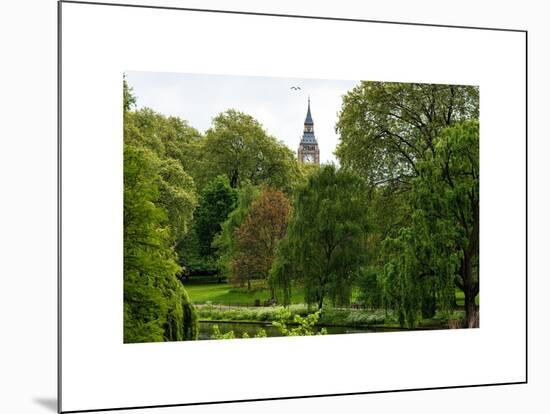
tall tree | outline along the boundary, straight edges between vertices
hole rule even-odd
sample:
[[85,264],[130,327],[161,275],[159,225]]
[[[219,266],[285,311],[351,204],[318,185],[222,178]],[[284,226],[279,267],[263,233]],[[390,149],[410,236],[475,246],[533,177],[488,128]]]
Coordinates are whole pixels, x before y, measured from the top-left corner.
[[124,243],[123,260],[124,282],[124,342],[174,341],[198,338],[198,323],[195,310],[184,288],[175,276],[180,270],[174,250],[174,238],[185,230],[195,204],[194,186],[192,180],[184,171],[180,162],[170,157],[164,150],[164,143],[153,131],[140,127],[153,120],[162,125],[166,119],[149,111],[137,113],[132,110],[137,102],[132,90],[123,78],[124,150]]
[[[446,223],[436,219],[444,213],[444,205],[434,208],[435,200],[442,196],[446,178],[443,174],[436,174],[437,159],[441,156],[442,134],[450,128],[479,117],[479,89],[473,86],[363,82],[344,97],[337,128],[342,137],[336,152],[342,165],[359,173],[369,183],[370,229],[368,242],[369,250],[369,268],[377,272],[377,283],[384,282],[386,303],[398,309],[403,323],[414,326],[420,316],[431,317],[437,308],[446,309],[449,302],[454,304],[454,294],[451,283],[460,260],[454,233],[445,234],[444,229],[455,229],[463,220],[451,214]],[[462,287],[461,278],[457,278],[457,286]],[[455,153],[454,157],[467,157],[464,153],[459,155]],[[470,316],[475,313],[470,302]],[[470,295],[476,291],[474,282]]]
[[[424,217],[435,234],[439,234],[442,241],[438,246],[440,257],[455,253],[459,260],[458,278],[455,278],[456,285],[464,292],[465,300],[466,323],[468,327],[478,326],[478,317],[476,309],[475,299],[479,292],[479,123],[475,121],[467,121],[445,129],[436,141],[434,153],[429,153],[419,168],[420,174],[414,186],[418,205],[425,213]],[[450,239],[454,244],[452,250],[445,248]]]
[[[279,250],[279,254],[293,254],[289,257],[277,260],[273,273],[273,282],[288,290],[288,280],[297,279],[304,283],[306,302],[322,308],[327,296],[335,305],[346,304],[350,301],[353,281],[365,258],[365,243],[367,216],[367,208],[365,194],[366,188],[363,180],[348,170],[338,169],[333,165],[324,165],[310,175],[306,185],[298,189],[294,205],[294,212],[287,234],[287,238]],[[292,272],[292,276],[288,277],[287,271]]]
[[252,203],[249,216],[240,227],[235,230],[236,242],[236,250],[233,265],[233,278],[240,282],[246,280],[249,290],[251,277],[268,279],[270,269],[272,265],[278,242],[283,238],[286,232],[290,210],[290,203],[287,197],[280,191],[267,188],[262,193],[258,199]]
[[288,190],[294,184],[299,173],[298,165],[293,152],[273,137],[267,134],[260,123],[252,117],[236,110],[230,109],[213,118],[212,127],[207,131],[202,149],[205,162],[204,170],[211,176],[223,174],[228,178],[231,187],[236,188],[243,180],[248,180],[253,184],[266,184],[276,188]]
[[235,255],[237,242],[236,243],[235,231],[246,219],[249,215],[252,203],[259,197],[261,192],[259,187],[252,185],[250,182],[246,181],[241,183],[237,191],[237,206],[228,216],[227,220],[223,223],[221,231],[214,239],[213,246],[219,252],[218,268],[222,276],[226,278],[231,278],[233,270],[233,259]]
[[221,230],[221,226],[236,205],[236,191],[230,187],[227,177],[222,176],[218,176],[207,185],[203,190],[200,196],[199,203],[195,212],[195,221],[194,225],[199,244],[199,251],[202,256],[212,256],[215,252],[215,248],[212,244],[214,238]]
[[478,121],[467,121],[445,129],[434,142],[434,153],[428,152],[423,160],[418,162],[419,175],[413,180],[410,201],[413,211],[411,225],[402,229],[397,237],[388,239],[386,243],[390,250],[390,259],[386,267],[387,291],[402,315],[402,320],[410,326],[415,326],[420,314],[426,314],[426,305],[439,299],[441,309],[448,309],[453,299],[455,285],[465,293],[466,327],[478,326],[478,316],[475,301],[479,288],[479,127]]
[[125,145],[124,150],[124,284],[124,342],[146,342],[196,339],[198,334],[198,325],[194,308],[181,284],[176,278],[176,274],[179,270],[173,248],[173,239],[166,219],[167,215],[163,208],[158,205],[159,191],[158,187],[159,161],[155,154],[148,149]]
[[194,165],[192,161],[193,155],[187,150],[194,145],[198,132],[177,118],[164,116],[146,108],[135,111],[126,111],[124,126],[124,141],[126,145],[150,149],[157,157],[159,161],[158,187],[160,194],[157,201],[167,212],[171,230],[177,239],[181,238],[187,231],[193,215],[193,211],[197,203],[197,199],[194,181],[186,169]]
[[123,76],[123,109],[124,113],[134,108],[136,103],[136,98],[133,92],[133,89],[128,85],[125,74]]
[[337,126],[341,139],[336,152],[342,166],[351,168],[362,175],[372,184],[392,182],[409,184],[411,178],[418,175],[417,161],[421,159],[426,151],[435,152],[434,144],[442,129],[462,120],[477,119],[479,115],[479,92],[477,87],[471,86],[401,83],[377,82],[368,82],[364,81],[345,95]]

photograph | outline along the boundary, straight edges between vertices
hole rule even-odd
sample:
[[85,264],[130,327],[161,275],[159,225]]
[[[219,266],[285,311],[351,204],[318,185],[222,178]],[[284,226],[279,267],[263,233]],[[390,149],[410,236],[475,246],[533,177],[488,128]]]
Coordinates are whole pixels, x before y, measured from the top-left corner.
[[128,71],[121,74],[123,137],[123,343],[237,339],[475,328],[480,327],[479,188],[479,86],[473,85],[414,83],[361,80],[310,79],[195,73]]

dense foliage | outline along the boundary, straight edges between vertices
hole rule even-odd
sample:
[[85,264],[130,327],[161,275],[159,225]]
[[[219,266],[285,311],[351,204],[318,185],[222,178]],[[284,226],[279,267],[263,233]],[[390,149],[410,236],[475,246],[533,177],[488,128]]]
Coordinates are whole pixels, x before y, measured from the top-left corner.
[[347,305],[350,301],[355,278],[359,269],[364,262],[367,204],[364,196],[366,188],[363,180],[353,173],[330,164],[323,166],[311,174],[306,184],[297,190],[294,208],[294,214],[290,223],[288,233],[280,252],[282,256],[273,272],[274,283],[287,291],[290,280],[300,281],[305,287],[305,301],[321,308],[327,296],[336,305]]
[[[266,318],[284,335],[309,335],[324,331],[317,324],[369,325],[385,323],[413,328],[426,321],[435,320],[471,327],[479,326],[479,91],[473,86],[361,82],[344,96],[336,128],[341,137],[336,152],[340,166],[299,164],[292,150],[267,133],[256,119],[232,108],[213,116],[211,127],[203,134],[180,118],[162,115],[149,108],[136,109],[136,97],[124,80],[124,342],[189,340],[198,338],[198,315],[236,320]],[[222,304],[233,309],[210,309],[206,302],[195,308],[186,288],[209,276],[211,283],[229,283]],[[248,310],[237,308],[240,298],[256,290],[260,291],[251,304],[288,306]],[[456,289],[464,294],[464,318],[457,316]],[[234,332],[222,333],[217,325],[211,334],[214,339],[234,338]],[[292,306],[300,306],[300,314],[288,312]]]
[[462,290],[465,296],[466,326],[478,326],[476,298],[479,292],[478,256],[479,220],[479,95],[477,87],[468,86],[363,82],[345,96],[337,127],[341,137],[337,152],[342,165],[360,174],[369,185],[369,202],[368,267],[359,279],[362,301],[371,307],[378,304],[398,311],[402,325],[413,327],[422,319],[433,317],[437,310],[449,312],[455,307],[455,288]]
[[195,211],[195,230],[199,244],[199,251],[202,256],[210,256],[214,253],[214,249],[212,245],[214,238],[221,230],[221,226],[231,212],[234,210],[237,197],[235,190],[230,187],[227,178],[223,176],[219,176],[206,185],[202,192],[199,203]]
[[243,279],[234,275],[233,270],[233,258],[235,257],[237,246],[235,232],[248,217],[252,203],[260,196],[260,188],[247,181],[242,183],[237,190],[237,203],[236,207],[229,215],[226,221],[222,224],[220,233],[215,238],[213,242],[213,247],[219,252],[218,269],[222,276],[240,284]]
[[265,132],[260,123],[249,115],[230,109],[214,118],[211,127],[206,133],[203,145],[203,151],[205,155],[204,174],[217,176],[221,174],[226,175],[232,188],[236,188],[241,183],[246,180],[256,185],[261,184],[267,184],[275,188],[283,188],[289,190],[299,175],[299,169],[296,158],[290,149]]
[[245,221],[235,230],[236,246],[233,263],[232,279],[242,286],[246,282],[249,290],[251,278],[267,279],[273,262],[278,243],[285,236],[290,212],[290,200],[280,191],[266,188],[257,199],[251,205],[249,214]]
[[411,177],[418,175],[417,162],[422,159],[427,151],[434,151],[436,139],[444,128],[462,120],[477,119],[479,115],[479,92],[477,87],[470,86],[377,82],[367,82],[363,81],[343,97],[343,103],[337,126],[341,138],[336,152],[344,167],[351,167],[372,184],[377,184],[390,182],[407,183]]
[[192,179],[185,173],[180,162],[168,156],[165,144],[165,135],[159,134],[157,129],[140,128],[140,125],[171,123],[169,119],[149,111],[130,111],[135,100],[124,81],[125,106],[124,117],[124,261],[124,342],[145,342],[196,339],[198,335],[198,324],[195,311],[184,288],[176,277],[180,270],[173,246],[175,237],[185,231],[196,201]]

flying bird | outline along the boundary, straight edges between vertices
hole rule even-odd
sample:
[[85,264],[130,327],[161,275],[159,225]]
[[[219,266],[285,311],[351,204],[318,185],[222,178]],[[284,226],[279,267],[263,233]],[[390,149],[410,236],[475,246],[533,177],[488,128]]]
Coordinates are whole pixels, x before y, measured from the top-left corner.
[[293,86],[291,87],[290,88],[290,89],[295,90],[300,90],[302,89],[298,86]]

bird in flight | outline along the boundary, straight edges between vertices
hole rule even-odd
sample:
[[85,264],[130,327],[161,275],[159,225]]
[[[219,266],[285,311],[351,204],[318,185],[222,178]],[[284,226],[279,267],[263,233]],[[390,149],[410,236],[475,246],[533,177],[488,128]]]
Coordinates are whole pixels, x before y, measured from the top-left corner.
[[300,90],[302,89],[298,86],[293,86],[289,88],[296,91],[298,90]]

